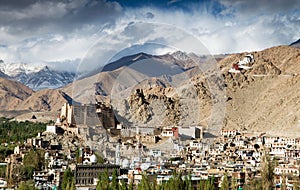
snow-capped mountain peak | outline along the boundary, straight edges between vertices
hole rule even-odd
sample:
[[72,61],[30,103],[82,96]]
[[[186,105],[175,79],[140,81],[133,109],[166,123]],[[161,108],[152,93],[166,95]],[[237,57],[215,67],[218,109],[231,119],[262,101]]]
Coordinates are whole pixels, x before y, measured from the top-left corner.
[[190,57],[185,52],[177,51],[171,54],[175,59],[176,59],[180,61],[186,61],[190,59]]
[[72,82],[75,76],[75,73],[70,72],[66,72],[56,71],[52,69],[45,65],[36,66],[28,64],[22,63],[5,63],[4,61],[0,62],[0,71],[10,77],[10,78],[20,82],[33,89],[34,90],[39,90],[47,88],[53,89],[58,88],[64,86],[69,83]]
[[37,72],[45,67],[44,65],[39,66],[35,66],[23,63],[6,63],[3,61],[1,62],[0,63],[0,71],[11,77],[14,77],[21,74],[25,74],[27,75],[31,73]]

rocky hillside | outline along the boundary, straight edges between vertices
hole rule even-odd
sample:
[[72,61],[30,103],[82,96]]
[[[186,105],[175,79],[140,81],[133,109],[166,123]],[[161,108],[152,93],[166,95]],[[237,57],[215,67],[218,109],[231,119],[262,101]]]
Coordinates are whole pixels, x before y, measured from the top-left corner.
[[299,97],[300,73],[300,50],[292,47],[282,46],[270,48],[260,52],[254,52],[255,61],[252,69],[240,74],[234,74],[226,72],[230,64],[240,58],[244,54],[232,55],[220,62],[220,66],[224,67],[222,71],[224,74],[225,82],[227,86],[226,90],[226,94],[229,99],[226,104],[226,116],[224,125],[229,128],[234,128],[258,131],[266,131],[272,133],[296,134],[300,129],[300,101]]
[[158,56],[150,55],[143,53],[127,56],[113,62],[100,69],[92,75],[90,76],[79,80],[61,89],[71,95],[77,101],[87,103],[95,101],[95,94],[101,96],[110,96],[115,94],[128,97],[133,87],[142,86],[146,88],[157,86],[161,86],[166,87],[170,85],[178,85],[183,82],[191,76],[196,74],[199,70],[195,69],[197,65],[193,61],[188,54],[181,52],[175,52],[177,53]]
[[[300,131],[300,106],[299,102],[300,68],[300,50],[290,46],[279,46],[256,52],[247,52],[229,55],[225,58],[220,60],[215,68],[207,67],[206,72],[202,73],[193,73],[191,69],[177,75],[160,77],[154,77],[143,80],[145,76],[132,68],[124,67],[120,67],[116,70],[108,72],[104,72],[90,78],[77,81],[78,87],[70,86],[64,89],[78,93],[78,98],[88,91],[95,92],[94,87],[96,87],[96,92],[100,97],[109,96],[120,121],[126,121],[135,124],[152,126],[171,125],[194,125],[198,124],[206,126],[212,130],[218,130],[223,127],[244,130],[268,132],[272,134],[279,133],[283,133],[287,135],[296,135],[295,131]],[[248,64],[252,68],[248,70],[243,70],[239,73],[232,73],[228,72],[231,67],[249,53],[253,54],[255,62]],[[181,82],[174,85],[170,82],[179,77]],[[180,74],[186,75],[186,78],[180,78]],[[95,86],[85,85],[92,82]],[[185,74],[188,72],[192,73],[196,76]],[[93,93],[85,97],[94,97]],[[138,92],[137,89],[143,89]]]
[[[237,63],[241,59],[250,52],[231,55],[220,61],[218,64],[219,69],[209,71],[192,78],[179,88],[174,88],[170,87],[164,88],[160,87],[145,89],[133,92],[129,98],[118,104],[118,113],[123,114],[127,118],[135,123],[141,123],[153,125],[175,124],[186,125],[200,124],[217,130],[222,127],[242,130],[267,132],[271,134],[283,133],[287,135],[295,135],[295,132],[300,132],[300,99],[299,95],[300,83],[300,50],[292,47],[284,46],[278,46],[258,52],[251,52],[254,56],[255,62],[250,65],[252,68],[248,70],[242,70],[241,73],[230,73],[228,72],[233,63]],[[222,126],[218,125],[222,119]]]

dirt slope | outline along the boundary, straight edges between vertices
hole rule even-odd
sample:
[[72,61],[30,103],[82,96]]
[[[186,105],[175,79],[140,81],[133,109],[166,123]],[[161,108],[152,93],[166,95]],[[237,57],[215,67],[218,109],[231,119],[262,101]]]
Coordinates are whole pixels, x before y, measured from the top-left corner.
[[12,81],[8,79],[2,78],[0,78],[0,109],[3,110],[9,110],[16,109],[18,108],[18,104],[26,99],[34,93],[33,90],[18,82]]

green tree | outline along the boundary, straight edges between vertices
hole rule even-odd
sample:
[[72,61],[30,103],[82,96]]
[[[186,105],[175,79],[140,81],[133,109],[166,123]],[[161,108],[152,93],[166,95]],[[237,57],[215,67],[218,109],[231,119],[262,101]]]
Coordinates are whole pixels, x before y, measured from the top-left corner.
[[62,190],[73,190],[77,189],[75,187],[75,180],[72,172],[70,168],[68,167],[66,171],[64,173],[62,181]]
[[282,174],[282,179],[281,188],[279,189],[283,190],[286,190],[287,188],[286,180],[287,176],[284,174],[283,176]]
[[143,174],[142,179],[138,186],[138,190],[150,190],[150,185],[149,180],[147,175],[144,175]]
[[26,180],[31,179],[33,178],[34,170],[35,170],[34,167],[30,166],[25,166],[25,164],[22,168],[21,166],[20,173],[22,177],[22,180]]
[[185,185],[183,180],[182,179],[182,174],[180,173],[178,174],[174,174],[173,177],[175,181],[174,182],[175,187],[179,190],[184,189]]
[[267,190],[272,189],[272,188],[274,184],[274,164],[270,158],[269,154],[265,151],[263,157],[262,156],[262,161],[261,165],[262,167],[261,171],[262,181],[263,182],[262,185],[264,190]]
[[6,176],[6,167],[8,166],[0,166],[0,178],[5,178]]
[[[4,161],[6,157],[14,153],[14,149],[16,145],[12,144],[7,146],[1,145],[0,148],[0,161],[4,162],[2,161]],[[1,131],[0,133],[1,135]],[[1,144],[1,140],[0,142]]]
[[192,190],[193,188],[191,179],[191,175],[189,173],[188,177],[185,178],[186,180],[185,179],[186,185],[185,189],[188,190]]
[[263,189],[262,184],[262,179],[252,179],[250,183],[250,185],[249,190],[253,190],[251,189],[258,190],[262,190]]
[[221,190],[228,190],[229,188],[229,182],[227,174],[226,173],[223,177],[222,183],[221,186]]
[[157,183],[156,178],[155,178],[153,183],[149,184],[152,186],[150,186],[151,190],[160,190],[160,186],[157,185]]
[[110,187],[111,190],[118,190],[119,188],[118,178],[117,174],[117,170],[115,169],[113,172],[112,177],[112,181]]
[[21,182],[18,188],[16,189],[19,190],[36,190],[36,187],[35,189],[33,181],[28,181],[24,182]]
[[97,161],[98,164],[102,164],[106,162],[105,161],[102,156],[99,156],[101,155],[97,153],[93,153],[96,155]]
[[41,170],[44,165],[44,154],[42,150],[31,150],[26,154],[25,155],[23,161],[23,165],[21,169],[21,175],[24,181],[25,180],[32,179],[33,175],[33,172],[36,170]]
[[260,178],[253,178],[249,179],[249,180],[247,184],[244,184],[243,189],[244,190],[261,190],[263,189],[262,184],[262,179]]
[[98,190],[108,190],[109,188],[109,179],[108,170],[106,169],[105,171],[99,174],[98,182],[96,188]]
[[119,186],[119,190],[128,190],[127,186],[123,178],[121,181],[121,185]]
[[31,150],[26,154],[25,154],[23,162],[23,164],[27,166],[31,166],[35,169],[37,170],[41,170],[44,165],[44,152],[41,150]]
[[238,186],[236,178],[235,179],[232,175],[231,182],[231,188],[232,190],[236,190],[238,187]]
[[294,178],[295,183],[293,185],[293,190],[299,190],[299,184],[300,186],[299,181],[300,183],[299,178],[299,176],[295,177]]
[[133,182],[132,180],[129,185],[128,190],[133,190],[134,187]]
[[76,162],[78,163],[82,163],[82,157],[81,156],[83,155],[79,155],[83,152],[79,150],[81,149],[79,148],[77,148],[76,153]]
[[161,185],[161,188],[168,190],[171,189],[178,190],[179,188],[180,186],[182,190],[183,189],[185,188],[185,185],[181,177],[182,177],[181,174],[176,174],[176,172],[174,172],[172,176],[168,181]]
[[190,175],[189,177],[185,177],[183,181],[182,179],[182,175],[181,173],[177,174],[174,172],[171,178],[166,182],[160,185],[155,185],[158,183],[155,181],[150,184],[150,189],[156,190],[160,189],[161,190],[184,190],[192,188],[190,180]]
[[16,142],[20,142],[24,141],[28,138],[35,137],[40,132],[42,132],[46,130],[46,123],[42,123],[36,122],[38,123],[26,121],[25,122],[21,121],[22,122],[14,121],[10,121],[10,119],[4,118],[0,118],[0,143],[3,142],[9,142],[13,141]]
[[200,184],[199,182],[197,190],[204,190],[205,188],[205,180],[200,180]]
[[205,188],[203,189],[208,190],[214,190],[214,176],[213,176],[207,180],[206,181]]

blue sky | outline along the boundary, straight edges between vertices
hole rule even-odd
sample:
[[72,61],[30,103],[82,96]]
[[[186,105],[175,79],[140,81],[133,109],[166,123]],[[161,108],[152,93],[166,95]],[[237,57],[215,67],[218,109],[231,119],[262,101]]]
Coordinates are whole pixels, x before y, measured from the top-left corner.
[[[248,51],[255,51],[278,45],[290,44],[300,38],[300,19],[299,0],[275,0],[271,3],[267,0],[256,0],[252,1],[240,0],[189,1],[171,0],[147,0],[143,1],[137,0],[106,1],[98,0],[76,0],[72,1],[60,0],[47,1],[29,0],[1,0],[0,5],[0,58],[7,62],[23,62],[31,64],[47,64],[53,67],[75,70],[82,60],[88,60],[93,56],[97,54],[94,64],[104,64],[120,51],[126,48],[133,50],[135,46],[140,48],[127,53],[134,53],[134,51],[145,51],[149,53],[162,54],[171,51],[184,49],[194,44],[183,38],[178,39],[176,34],[170,35],[161,31],[161,26],[173,27],[175,32],[179,32],[177,36],[192,36],[200,42],[210,54],[228,53]],[[143,44],[154,43],[163,43],[150,49],[148,44],[143,50]],[[140,25],[140,23],[151,23]]]

